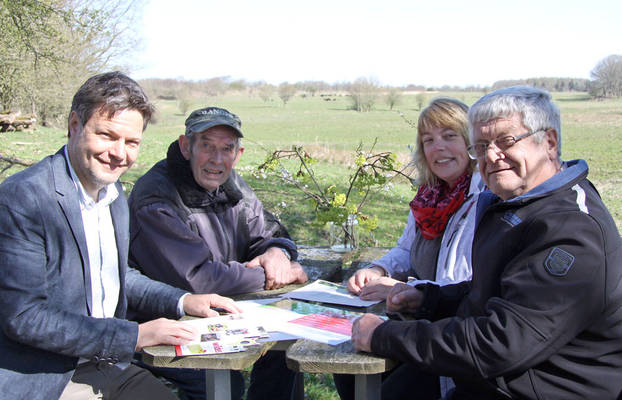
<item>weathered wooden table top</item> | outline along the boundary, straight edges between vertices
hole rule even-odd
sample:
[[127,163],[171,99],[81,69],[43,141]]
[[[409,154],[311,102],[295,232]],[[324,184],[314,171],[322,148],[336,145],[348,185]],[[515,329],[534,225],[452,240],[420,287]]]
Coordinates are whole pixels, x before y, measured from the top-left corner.
[[[296,371],[361,374],[373,374],[385,371],[394,367],[393,361],[365,353],[356,353],[350,341],[337,346],[333,346],[307,340],[301,339],[287,343],[266,342],[259,346],[250,347],[243,352],[214,355],[176,357],[174,346],[151,346],[143,349],[143,360],[148,364],[161,367],[211,369],[227,369],[240,370],[249,367],[266,352],[276,346],[280,349],[288,348],[288,366]],[[310,281],[322,279],[340,282],[344,281],[356,270],[367,265],[387,252],[389,248],[365,248],[346,253],[335,253],[328,248],[300,246],[299,251],[299,261],[307,272]],[[284,288],[234,296],[235,300],[258,299],[276,297],[304,285],[289,285]],[[382,313],[383,305],[377,305],[367,311]],[[362,308],[355,310],[365,312]]]

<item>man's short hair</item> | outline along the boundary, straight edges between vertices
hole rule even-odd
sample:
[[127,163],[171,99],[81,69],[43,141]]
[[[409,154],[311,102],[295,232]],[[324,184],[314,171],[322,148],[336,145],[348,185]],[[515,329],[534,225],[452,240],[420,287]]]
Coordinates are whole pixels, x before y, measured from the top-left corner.
[[73,98],[70,115],[75,112],[83,126],[90,119],[94,112],[98,112],[107,113],[109,118],[119,111],[127,109],[138,111],[143,116],[143,131],[145,130],[155,111],[154,107],[149,101],[147,96],[138,83],[121,72],[116,71],[95,75],[90,78],[78,89]]
[[[472,141],[473,135],[473,128],[475,124],[486,123],[497,118],[507,118],[515,114],[520,115],[522,124],[531,132],[536,132],[554,128],[557,133],[558,143],[558,157],[561,157],[561,122],[559,109],[552,101],[551,95],[546,91],[532,87],[520,85],[496,90],[484,96],[471,106],[468,113],[469,125],[469,133]],[[540,143],[544,137],[544,132],[534,135],[535,140]]]

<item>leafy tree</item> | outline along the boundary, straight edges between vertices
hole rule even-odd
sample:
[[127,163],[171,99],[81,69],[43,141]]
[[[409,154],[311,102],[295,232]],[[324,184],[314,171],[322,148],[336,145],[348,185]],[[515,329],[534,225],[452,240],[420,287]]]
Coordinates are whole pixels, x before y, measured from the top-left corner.
[[28,111],[39,116],[39,120],[50,121],[58,117],[65,117],[71,95],[77,86],[94,73],[109,69],[122,69],[121,60],[135,48],[137,37],[132,30],[135,12],[138,8],[138,2],[130,0],[0,0],[0,92],[0,107]]
[[591,76],[594,80],[591,85],[590,90],[590,94],[595,97],[618,97],[622,96],[622,55],[610,55],[599,61],[591,72]]

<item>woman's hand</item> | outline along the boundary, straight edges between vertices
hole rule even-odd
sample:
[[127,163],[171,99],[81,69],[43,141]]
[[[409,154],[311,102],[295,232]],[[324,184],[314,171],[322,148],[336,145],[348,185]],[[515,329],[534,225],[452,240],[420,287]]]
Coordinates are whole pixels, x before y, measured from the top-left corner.
[[369,282],[384,276],[385,274],[384,270],[381,267],[375,266],[370,268],[359,269],[352,277],[350,277],[347,283],[347,287],[350,292],[356,295],[359,295],[363,287]]
[[385,300],[395,284],[399,283],[399,281],[388,277],[381,277],[370,281],[361,289],[359,293],[359,297],[364,300]]

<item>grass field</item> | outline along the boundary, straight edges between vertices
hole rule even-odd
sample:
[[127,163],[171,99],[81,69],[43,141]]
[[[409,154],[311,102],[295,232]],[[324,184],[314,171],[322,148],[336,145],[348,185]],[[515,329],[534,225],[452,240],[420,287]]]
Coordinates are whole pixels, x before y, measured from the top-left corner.
[[[399,115],[398,110],[409,120],[416,121],[418,114],[415,96],[403,96],[403,102],[392,111],[380,103],[373,112],[361,113],[350,110],[347,96],[335,96],[336,101],[325,101],[320,97],[295,97],[284,107],[280,101],[264,102],[258,98],[245,95],[231,95],[195,101],[191,109],[209,105],[225,107],[242,117],[245,152],[237,168],[255,189],[267,207],[281,217],[293,236],[299,243],[315,245],[326,244],[327,231],[310,225],[313,215],[301,192],[288,188],[277,181],[256,178],[249,172],[263,161],[268,151],[287,148],[293,144],[302,145],[314,156],[322,160],[315,169],[324,184],[344,185],[350,172],[354,151],[361,142],[366,149],[377,139],[376,151],[394,151],[403,163],[407,165],[416,131]],[[618,228],[622,227],[622,99],[595,101],[581,93],[555,93],[554,98],[562,112],[563,159],[585,158],[590,166],[590,178],[600,192],[616,221]],[[369,245],[392,246],[401,233],[406,221],[408,203],[414,194],[412,186],[405,180],[398,180],[392,191],[375,194],[365,209],[366,213],[378,215],[380,224],[373,237],[363,237],[362,243]],[[150,125],[144,137],[140,155],[134,167],[123,179],[132,183],[165,154],[167,147],[184,129],[185,116],[180,114],[175,101],[157,101],[157,121]],[[32,133],[24,132],[1,133],[0,154],[28,160],[37,160],[61,147],[66,141],[65,130],[41,128]],[[444,93],[471,104],[483,93]],[[0,179],[21,169],[15,165],[0,175]]]
[[[380,104],[376,110],[368,113],[350,111],[347,96],[337,96],[335,101],[325,101],[318,97],[295,97],[285,107],[278,101],[265,103],[256,97],[230,95],[197,101],[191,109],[212,105],[224,107],[239,115],[243,123],[245,152],[237,168],[255,189],[267,208],[278,214],[298,244],[321,245],[326,244],[327,232],[310,224],[313,215],[300,192],[284,186],[277,181],[256,178],[249,172],[263,161],[268,151],[287,148],[293,144],[302,145],[314,156],[322,160],[315,169],[324,184],[344,185],[353,163],[354,151],[361,141],[366,149],[377,139],[376,151],[394,151],[405,165],[410,159],[409,145],[414,144],[415,130],[397,113],[398,108],[410,121],[417,121],[418,111],[414,96],[404,96],[403,103],[392,111]],[[622,227],[622,100],[592,101],[587,95],[579,93],[557,93],[553,95],[562,112],[563,159],[585,158],[590,166],[590,178],[600,192],[616,221],[619,231]],[[391,191],[377,194],[366,208],[366,213],[379,215],[379,227],[372,237],[363,237],[363,245],[393,246],[405,226],[409,209],[408,204],[415,192],[406,179],[397,182]],[[165,155],[168,145],[184,131],[185,116],[180,114],[174,101],[158,101],[157,121],[149,127],[144,137],[139,159],[123,180],[133,182]],[[66,141],[65,130],[40,128],[33,132],[0,133],[0,153],[5,156],[35,161],[59,149]],[[330,375],[309,375],[305,376],[305,391],[308,399],[338,399]],[[471,104],[483,93],[444,93]],[[0,180],[23,168],[14,166],[0,174]]]

